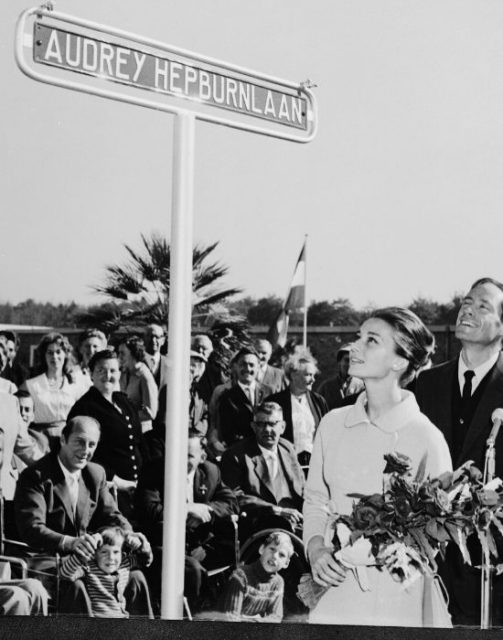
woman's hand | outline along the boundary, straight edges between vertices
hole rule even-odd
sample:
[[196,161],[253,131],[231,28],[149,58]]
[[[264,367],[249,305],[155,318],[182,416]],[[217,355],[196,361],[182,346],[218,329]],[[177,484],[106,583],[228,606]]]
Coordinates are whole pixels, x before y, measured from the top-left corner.
[[316,583],[324,587],[338,586],[346,579],[346,569],[333,557],[333,548],[327,547],[322,543],[316,542],[314,538],[309,546],[308,554],[313,578]]

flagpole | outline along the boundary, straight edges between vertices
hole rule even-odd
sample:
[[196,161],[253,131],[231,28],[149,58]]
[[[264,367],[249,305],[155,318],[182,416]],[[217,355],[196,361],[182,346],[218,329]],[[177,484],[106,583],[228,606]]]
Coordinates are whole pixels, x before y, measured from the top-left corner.
[[304,243],[304,308],[303,331],[303,345],[304,349],[307,349],[307,314],[308,310],[307,305],[307,240],[308,236],[306,233]]

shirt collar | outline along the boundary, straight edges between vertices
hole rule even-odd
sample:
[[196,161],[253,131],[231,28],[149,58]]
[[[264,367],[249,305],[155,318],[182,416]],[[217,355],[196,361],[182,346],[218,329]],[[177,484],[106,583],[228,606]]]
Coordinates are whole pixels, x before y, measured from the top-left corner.
[[267,449],[263,447],[259,444],[258,446],[264,458],[275,458],[278,456],[278,452],[277,445],[274,450]]
[[238,381],[238,384],[241,389],[246,392],[246,391],[244,390],[249,389],[254,392],[256,384],[255,379],[253,382],[248,385],[244,385]]
[[345,427],[349,428],[366,423],[375,426],[385,433],[392,433],[399,430],[405,426],[415,415],[419,415],[420,411],[413,393],[403,389],[401,391],[401,401],[386,413],[373,421],[369,419],[366,410],[367,399],[366,392],[362,392],[358,397],[354,405],[350,407],[345,419]]
[[59,456],[58,455],[57,459],[65,478],[65,481],[68,481],[70,476],[71,477],[78,481],[80,479],[81,475],[81,470],[77,470],[76,472],[70,472],[65,466],[62,462]]
[[492,368],[498,359],[500,352],[497,352],[488,360],[475,368],[471,368],[467,366],[461,354],[458,361],[458,377],[460,388],[462,390],[465,382],[464,373],[471,369],[474,373],[472,384],[472,389],[474,384],[477,386],[484,377]]

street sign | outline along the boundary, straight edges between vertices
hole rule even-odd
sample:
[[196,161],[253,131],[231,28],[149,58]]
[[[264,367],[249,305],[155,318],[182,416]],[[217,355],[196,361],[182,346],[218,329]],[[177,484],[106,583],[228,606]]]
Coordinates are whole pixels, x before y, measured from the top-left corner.
[[167,94],[268,120],[305,131],[308,125],[307,118],[308,107],[306,98],[299,94],[272,89],[235,74],[223,73],[163,55],[155,55],[137,47],[125,46],[35,22],[33,54],[35,62],[163,94]]
[[168,372],[166,390],[166,446],[164,489],[164,512],[161,617],[178,619],[183,616],[183,598],[186,502],[185,490],[187,467],[187,431],[179,427],[187,422],[187,399],[189,392],[189,361],[192,291],[193,201],[195,143],[195,121],[199,120],[293,142],[308,143],[315,137],[317,128],[316,104],[309,82],[298,84],[282,80],[184,50],[114,28],[53,11],[51,2],[42,7],[29,9],[22,13],[16,26],[15,53],[18,66],[27,76],[38,81],[79,92],[175,114],[173,144],[170,287],[168,330]]
[[26,75],[38,81],[77,91],[175,114],[194,112],[196,119],[300,143],[310,142],[317,133],[317,108],[310,81],[294,83],[150,39],[142,36],[61,13],[46,6],[27,10],[20,17],[17,24],[15,52],[18,65]]

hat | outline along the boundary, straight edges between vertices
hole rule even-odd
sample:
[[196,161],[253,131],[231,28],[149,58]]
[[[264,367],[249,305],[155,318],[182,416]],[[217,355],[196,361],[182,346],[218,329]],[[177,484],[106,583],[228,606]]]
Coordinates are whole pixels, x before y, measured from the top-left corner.
[[207,359],[205,355],[199,352],[192,350],[190,350],[190,358],[196,358],[206,363],[207,361]]

